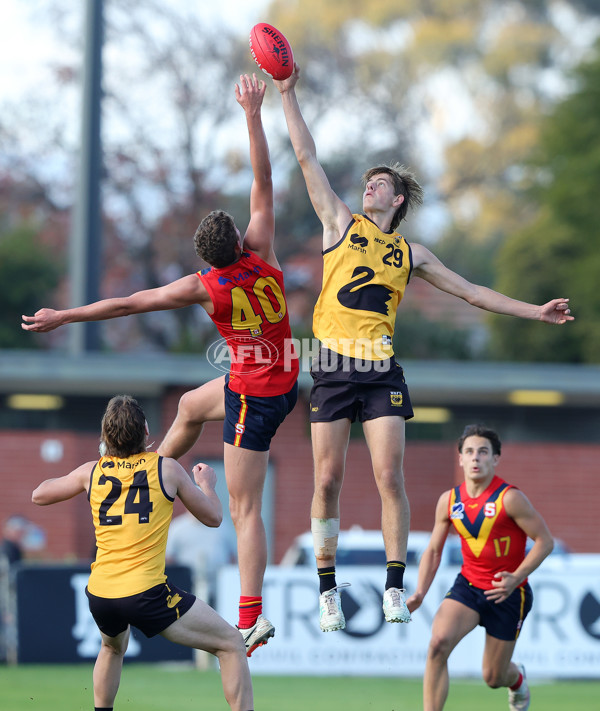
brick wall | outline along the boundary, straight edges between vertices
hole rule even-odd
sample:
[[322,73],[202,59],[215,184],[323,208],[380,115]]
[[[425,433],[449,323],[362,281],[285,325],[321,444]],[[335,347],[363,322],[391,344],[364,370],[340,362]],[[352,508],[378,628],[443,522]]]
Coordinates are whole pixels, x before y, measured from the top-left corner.
[[[48,537],[47,556],[54,559],[88,558],[93,546],[93,533],[85,496],[49,507],[37,507],[30,503],[31,491],[45,478],[60,476],[97,455],[98,435],[79,435],[62,431],[0,431],[0,477],[3,495],[0,499],[0,526],[13,513],[23,514],[44,528]],[[504,443],[498,474],[521,488],[545,518],[553,534],[578,552],[600,552],[600,529],[597,525],[598,477],[600,445],[521,443]],[[278,561],[295,536],[309,528],[313,476],[309,429],[306,418],[307,404],[302,400],[283,424],[273,442],[271,456],[275,477],[275,534],[273,559]],[[440,494],[461,480],[454,443],[408,442],[405,458],[406,487],[411,502],[412,529],[428,530],[432,527],[435,504]],[[342,527],[358,524],[365,528],[380,528],[380,502],[371,471],[368,452],[363,440],[351,440],[347,457],[347,468],[341,503]],[[218,458],[222,456],[221,423],[208,423],[198,443],[181,461],[187,469],[196,458]],[[174,391],[165,398],[161,425],[164,433],[175,415],[180,392]],[[59,441],[63,448],[62,461],[45,462],[41,455],[41,445],[49,440]],[[163,433],[152,433],[158,443]]]

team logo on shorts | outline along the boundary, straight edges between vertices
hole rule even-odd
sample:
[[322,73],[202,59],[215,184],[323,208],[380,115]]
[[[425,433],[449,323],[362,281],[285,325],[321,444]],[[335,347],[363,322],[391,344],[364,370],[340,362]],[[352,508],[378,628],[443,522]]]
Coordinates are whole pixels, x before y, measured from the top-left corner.
[[401,392],[397,392],[391,391],[390,393],[390,397],[391,405],[394,406],[402,406],[403,402],[403,396]]
[[176,594],[167,596],[167,605],[169,608],[173,608],[178,604],[181,602],[182,598],[177,592]]
[[237,435],[243,435],[245,431],[245,424],[240,423],[236,423],[235,426],[235,430]]
[[464,519],[464,512],[465,508],[463,502],[456,502],[452,506],[450,517],[452,519]]

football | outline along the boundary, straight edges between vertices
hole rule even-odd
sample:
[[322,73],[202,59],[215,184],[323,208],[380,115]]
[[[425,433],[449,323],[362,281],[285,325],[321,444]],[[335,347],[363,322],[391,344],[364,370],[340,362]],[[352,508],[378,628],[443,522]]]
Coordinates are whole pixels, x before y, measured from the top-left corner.
[[250,35],[250,49],[256,63],[264,72],[276,80],[285,80],[292,74],[294,63],[291,46],[283,34],[270,24],[264,23],[258,23],[252,29]]

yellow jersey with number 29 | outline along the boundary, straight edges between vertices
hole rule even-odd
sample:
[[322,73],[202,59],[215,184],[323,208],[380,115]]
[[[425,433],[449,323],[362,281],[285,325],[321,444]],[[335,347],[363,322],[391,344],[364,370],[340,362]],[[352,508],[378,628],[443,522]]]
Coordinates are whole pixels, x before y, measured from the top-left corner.
[[382,232],[373,221],[364,215],[354,214],[353,219],[340,241],[323,253],[324,267],[322,290],[315,307],[313,318],[313,333],[324,346],[337,353],[351,357],[374,361],[387,359],[393,356],[393,336],[397,309],[402,299],[412,271],[412,254],[410,246],[398,232]]

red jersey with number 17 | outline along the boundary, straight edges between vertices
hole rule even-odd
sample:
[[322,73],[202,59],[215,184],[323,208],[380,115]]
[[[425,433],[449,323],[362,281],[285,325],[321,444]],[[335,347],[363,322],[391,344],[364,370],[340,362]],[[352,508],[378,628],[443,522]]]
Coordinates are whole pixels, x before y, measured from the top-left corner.
[[[229,387],[234,392],[254,396],[276,396],[289,392],[297,380],[299,369],[298,358],[293,346],[282,273],[252,252],[243,252],[238,261],[224,268],[210,268],[198,273],[212,300],[214,312],[210,317],[225,340],[229,349],[230,367]],[[222,355],[216,352],[214,356],[222,359]]]
[[497,572],[505,571],[514,572],[523,560],[525,556],[526,534],[506,512],[503,502],[504,497],[509,488],[515,488],[495,475],[488,487],[480,496],[473,498],[469,496],[464,482],[450,491],[448,511],[450,519],[456,530],[460,534],[463,562],[461,573],[475,587],[486,590],[492,588],[491,582]]

